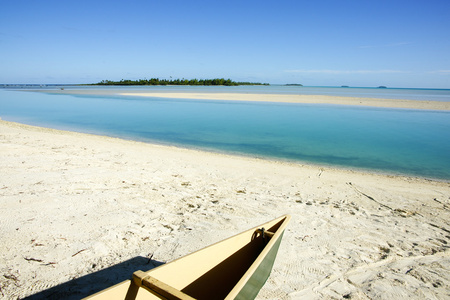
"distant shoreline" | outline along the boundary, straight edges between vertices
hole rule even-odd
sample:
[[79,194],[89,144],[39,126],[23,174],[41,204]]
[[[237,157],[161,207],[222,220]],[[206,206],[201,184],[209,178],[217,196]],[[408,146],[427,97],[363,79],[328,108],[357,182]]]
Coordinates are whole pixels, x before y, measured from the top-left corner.
[[[131,87],[143,87],[140,85],[119,85],[121,84],[113,85],[91,84],[86,83],[74,84],[67,83],[67,84],[62,83],[58,84],[45,84],[47,83],[40,84],[38,83],[22,84],[0,83],[0,88],[33,88],[40,87],[38,88],[65,87],[120,87],[124,88]],[[345,85],[341,86],[313,86],[298,84],[280,84],[258,83],[252,84],[245,84],[239,86],[269,86],[273,87],[282,86],[290,86],[306,88],[325,88],[348,89],[379,89],[379,86],[349,86]],[[450,88],[416,87],[386,87],[387,90],[444,90],[442,91],[450,90]],[[161,85],[163,84],[155,86],[167,87],[176,86],[180,85],[173,84]],[[196,85],[183,85],[181,86],[192,87]],[[156,85],[143,85],[144,88],[146,86],[151,87]]]

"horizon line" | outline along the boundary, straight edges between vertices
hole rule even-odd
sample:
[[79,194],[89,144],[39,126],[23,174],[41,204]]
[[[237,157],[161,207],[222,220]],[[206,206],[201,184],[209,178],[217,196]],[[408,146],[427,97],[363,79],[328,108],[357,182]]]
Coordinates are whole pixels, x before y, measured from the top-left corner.
[[[305,85],[297,83],[266,83],[269,85],[282,86],[292,86],[300,87],[332,88],[371,88],[394,89],[404,89],[441,90],[450,90],[450,88],[442,88],[420,87],[391,87],[382,85],[378,86],[362,86],[340,85]],[[6,86],[97,86],[98,83],[0,83],[3,88]],[[124,87],[131,86],[168,86],[182,86],[193,87],[196,85],[172,85],[111,85],[110,86],[120,86]],[[221,86],[225,87],[225,85],[216,85],[215,87]],[[268,85],[254,85],[263,87]],[[107,87],[109,86],[98,85],[98,86]],[[240,86],[247,86],[245,85],[237,85]]]

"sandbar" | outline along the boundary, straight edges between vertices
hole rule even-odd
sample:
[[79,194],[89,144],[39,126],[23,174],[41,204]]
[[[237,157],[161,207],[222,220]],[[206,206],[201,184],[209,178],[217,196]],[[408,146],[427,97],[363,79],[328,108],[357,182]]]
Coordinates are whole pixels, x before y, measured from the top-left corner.
[[132,89],[93,89],[39,90],[31,90],[34,91],[62,94],[97,95],[118,95],[142,97],[174,99],[199,99],[203,100],[242,101],[270,102],[279,103],[314,104],[348,105],[355,106],[410,109],[435,110],[439,110],[450,111],[450,102],[440,101],[396,99],[367,98],[321,95],[287,94],[263,94],[241,93],[224,93],[220,92],[216,93],[198,92],[158,92],[133,90]]
[[142,93],[134,92],[136,93],[122,93],[122,95],[148,97],[168,98],[189,99],[220,100],[249,101],[270,102],[308,104],[325,104],[342,105],[365,106],[373,107],[396,108],[417,109],[440,110],[450,110],[450,102],[427,101],[396,99],[363,98],[359,97],[328,96],[326,95],[297,95],[275,94],[252,94],[230,93],[154,93],[150,92]]
[[273,271],[256,299],[446,299],[450,293],[450,183],[403,176],[394,176],[198,151],[24,125],[0,120],[0,273],[0,295],[7,299],[27,297],[78,299],[130,277],[133,271],[140,269],[144,271],[182,256],[284,214],[290,214],[292,218],[283,238]]

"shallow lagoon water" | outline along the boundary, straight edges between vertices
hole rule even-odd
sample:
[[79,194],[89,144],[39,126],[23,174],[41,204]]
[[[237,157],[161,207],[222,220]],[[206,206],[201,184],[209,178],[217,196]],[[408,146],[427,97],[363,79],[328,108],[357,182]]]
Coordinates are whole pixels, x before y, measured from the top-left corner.
[[430,111],[357,107],[347,106],[294,104],[168,99],[110,96],[81,96],[9,91],[2,90],[0,94],[0,117],[7,120],[60,129],[105,135],[149,142],[278,159],[374,170],[391,173],[450,180],[450,113],[445,111]]

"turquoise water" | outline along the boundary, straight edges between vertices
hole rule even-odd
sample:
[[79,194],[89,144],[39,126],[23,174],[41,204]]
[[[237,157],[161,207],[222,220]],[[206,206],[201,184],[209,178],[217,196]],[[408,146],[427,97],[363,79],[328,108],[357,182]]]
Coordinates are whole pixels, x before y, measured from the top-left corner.
[[0,90],[0,118],[29,124],[143,141],[255,156],[320,164],[375,170],[384,172],[450,180],[450,113],[441,111],[425,111],[401,109],[388,109],[325,105],[187,100],[108,96],[77,96]]

